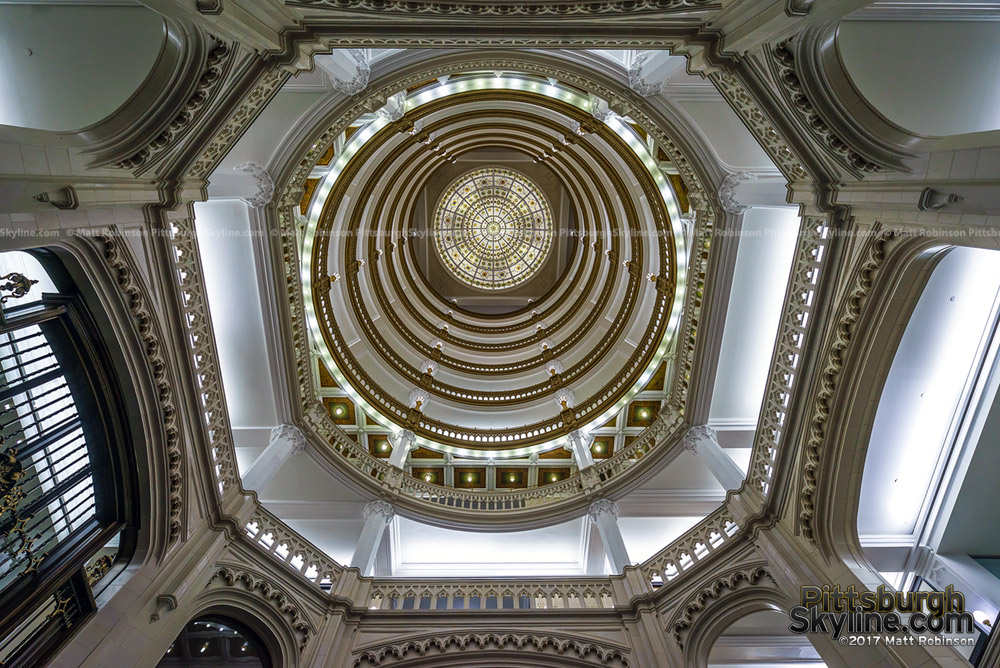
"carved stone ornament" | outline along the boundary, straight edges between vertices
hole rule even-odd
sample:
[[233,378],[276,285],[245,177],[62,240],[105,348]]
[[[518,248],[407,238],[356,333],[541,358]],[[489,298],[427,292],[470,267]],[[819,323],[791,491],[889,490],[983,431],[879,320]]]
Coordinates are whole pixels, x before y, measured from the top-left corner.
[[736,215],[741,214],[751,207],[740,204],[735,195],[736,190],[740,184],[757,178],[756,174],[745,171],[738,171],[740,172],[730,173],[726,176],[721,185],[718,193],[723,209],[729,213]]
[[918,202],[918,209],[922,211],[936,211],[946,206],[960,202],[965,198],[953,193],[943,193],[932,188],[924,188],[919,197]]
[[226,42],[214,36],[210,36],[211,41],[210,50],[202,74],[198,80],[194,91],[176,117],[145,147],[131,156],[114,164],[115,169],[133,169],[146,166],[175,141],[179,135],[191,127],[196,119],[204,112],[215,89],[224,78],[227,63],[234,51]]
[[392,520],[395,515],[393,506],[387,502],[382,500],[374,500],[366,504],[363,509],[363,516],[366,521],[373,516],[380,518],[384,524],[388,524]]
[[608,102],[592,93],[589,96],[591,114],[598,120],[604,122],[609,122],[614,119],[617,115],[614,111],[610,109]]
[[588,509],[588,515],[592,521],[597,522],[599,518],[606,516],[610,516],[617,519],[619,514],[619,509],[617,503],[609,499],[598,499],[591,504]]
[[230,566],[222,566],[215,571],[208,583],[210,586],[216,579],[220,579],[228,586],[233,587],[241,584],[251,593],[276,610],[288,620],[291,626],[301,637],[299,648],[300,652],[304,649],[313,630],[304,613],[293,598],[277,587],[271,582],[253,573]]
[[643,97],[649,97],[660,94],[663,90],[664,82],[659,82],[655,84],[649,83],[641,74],[642,67],[653,53],[650,51],[640,51],[633,60],[628,69],[628,82],[631,89]]
[[543,657],[546,653],[574,657],[589,664],[626,668],[630,666],[628,648],[605,645],[589,639],[553,636],[531,632],[489,633],[469,634],[455,633],[406,639],[383,646],[365,648],[356,653],[352,665],[356,668],[377,668],[406,661],[412,657],[424,657],[435,654],[475,654],[477,650],[506,650],[524,653],[530,651]]
[[[400,92],[393,95],[388,98],[385,105],[376,112],[378,116],[388,121],[393,122],[400,120],[404,116],[406,109],[406,97],[404,92]],[[419,130],[414,125],[414,133]]]
[[290,442],[293,454],[300,454],[306,451],[307,444],[307,440],[304,434],[295,426],[288,424],[281,424],[271,430],[269,441],[272,442],[280,440]]
[[716,581],[696,594],[683,605],[679,619],[672,624],[674,639],[680,647],[684,647],[687,633],[694,621],[698,617],[711,605],[712,601],[722,598],[727,591],[731,592],[746,586],[756,585],[765,579],[773,583],[773,578],[763,566],[757,566],[733,571],[723,578]]
[[172,594],[161,594],[156,597],[154,611],[150,616],[149,623],[153,624],[157,622],[161,619],[162,615],[177,608],[178,606],[178,599]]
[[332,76],[330,78],[331,84],[335,90],[347,96],[353,96],[358,94],[365,90],[368,86],[370,75],[370,67],[367,57],[363,49],[349,49],[348,52],[355,61],[357,69],[355,76],[348,81],[344,81]]
[[252,162],[247,162],[233,167],[234,171],[249,173],[255,178],[257,186],[256,192],[251,196],[247,198],[241,198],[247,205],[253,208],[260,208],[268,204],[272,199],[274,192],[274,184],[272,178],[262,166]]
[[703,441],[707,440],[718,443],[717,431],[707,425],[698,425],[691,428],[685,435],[682,441],[683,448],[689,452],[696,453],[698,444]]
[[786,0],[785,9],[786,16],[798,16],[800,17],[808,15],[811,10],[815,0]]
[[73,186],[69,185],[51,192],[47,191],[34,195],[32,198],[41,203],[49,203],[58,209],[65,210],[73,210],[79,208],[79,202],[76,190]]
[[854,280],[844,302],[836,324],[832,331],[839,333],[829,347],[820,376],[822,381],[819,392],[814,400],[808,433],[805,444],[805,461],[803,467],[799,520],[802,533],[813,545],[817,540],[813,523],[815,511],[815,498],[818,484],[817,473],[823,453],[824,437],[833,396],[838,387],[839,376],[843,370],[846,349],[851,343],[863,305],[871,290],[875,275],[886,258],[886,245],[895,235],[895,230],[882,230],[876,226],[854,274]]
[[819,114],[806,93],[795,67],[795,56],[790,38],[780,43],[774,48],[772,53],[777,72],[777,80],[783,87],[792,108],[803,116],[807,127],[820,144],[829,150],[850,168],[869,173],[884,171],[885,167],[865,157],[842,140]]

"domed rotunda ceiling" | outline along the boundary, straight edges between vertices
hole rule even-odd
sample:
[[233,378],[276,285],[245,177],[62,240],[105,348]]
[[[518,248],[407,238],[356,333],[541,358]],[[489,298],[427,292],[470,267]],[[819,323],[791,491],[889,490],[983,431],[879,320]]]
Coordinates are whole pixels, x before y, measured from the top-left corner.
[[481,168],[460,177],[441,196],[434,218],[434,238],[440,259],[462,281],[474,287],[490,290],[500,290],[518,285],[533,276],[548,257],[551,247],[552,225],[550,209],[541,191],[527,178],[512,171],[499,168]]
[[[415,84],[391,96],[387,105],[341,134],[336,160],[314,168],[303,206],[305,217],[300,249],[307,324],[322,368],[372,422],[392,431],[411,430],[422,448],[467,456],[520,457],[561,447],[570,432],[598,427],[620,411],[661,369],[675,336],[684,295],[686,253],[677,194],[659,166],[655,144],[641,127],[606,110],[604,101],[569,84],[531,74],[472,72]],[[644,407],[651,421],[659,409]]]

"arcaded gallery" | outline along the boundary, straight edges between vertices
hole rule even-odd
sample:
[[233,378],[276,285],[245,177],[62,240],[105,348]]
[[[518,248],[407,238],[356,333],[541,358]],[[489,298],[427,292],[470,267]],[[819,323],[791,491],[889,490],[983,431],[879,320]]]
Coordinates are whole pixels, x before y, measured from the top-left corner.
[[1000,0],[0,0],[0,668],[1000,668],[1000,220]]

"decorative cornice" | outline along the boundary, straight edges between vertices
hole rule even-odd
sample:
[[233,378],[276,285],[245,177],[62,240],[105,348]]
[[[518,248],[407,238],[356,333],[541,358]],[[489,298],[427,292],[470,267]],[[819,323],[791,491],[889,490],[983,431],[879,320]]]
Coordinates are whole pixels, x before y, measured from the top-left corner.
[[143,167],[156,160],[163,151],[174,142],[178,135],[191,127],[194,122],[207,108],[210,97],[223,79],[227,64],[235,50],[227,43],[219,38],[210,35],[213,46],[208,54],[204,68],[193,92],[178,115],[147,146],[131,156],[117,162],[113,166],[120,169],[134,169]]
[[601,666],[612,666],[629,667],[629,650],[624,647],[617,647],[587,639],[531,632],[514,633],[448,634],[410,638],[394,643],[375,648],[367,648],[355,653],[353,667],[358,668],[364,666],[373,668],[405,662],[410,656],[425,657],[435,652],[439,654],[468,653],[473,650],[484,651],[518,651],[531,650],[542,657],[547,651],[560,655],[574,655],[582,660],[592,656]]
[[242,201],[252,208],[260,208],[268,204],[272,199],[274,192],[274,184],[272,179],[264,167],[252,162],[248,162],[235,166],[233,170],[251,174],[256,179],[257,187],[256,192],[251,196],[247,198],[242,198]]
[[478,17],[491,16],[499,18],[518,17],[534,18],[543,16],[564,17],[574,16],[585,17],[618,16],[638,13],[686,12],[693,10],[718,9],[722,4],[716,0],[607,0],[597,3],[586,0],[568,0],[564,2],[518,2],[514,0],[499,0],[489,3],[480,3],[446,0],[286,0],[286,5],[307,8],[328,9],[361,13],[392,14],[451,17]]
[[791,182],[807,180],[808,175],[797,157],[761,110],[741,81],[729,72],[718,70],[708,76],[744,120],[751,131],[785,177]]
[[771,52],[772,59],[776,67],[776,78],[793,109],[803,117],[804,125],[820,145],[826,148],[842,163],[851,169],[866,173],[885,171],[889,168],[865,157],[838,136],[817,111],[805,91],[795,67],[795,58],[791,38],[779,43]]

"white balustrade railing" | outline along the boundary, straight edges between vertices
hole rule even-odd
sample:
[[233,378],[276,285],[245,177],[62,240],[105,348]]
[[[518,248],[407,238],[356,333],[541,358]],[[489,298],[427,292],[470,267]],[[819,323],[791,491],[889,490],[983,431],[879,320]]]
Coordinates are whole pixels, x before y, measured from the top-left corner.
[[644,580],[655,588],[682,576],[715,551],[736,534],[739,529],[726,506],[722,506],[698,524],[639,566]]
[[550,610],[615,608],[615,603],[610,578],[596,579],[568,579],[562,580],[496,580],[492,581],[420,580],[376,580],[370,591],[367,607],[371,610],[502,610]]
[[801,369],[803,349],[815,307],[816,295],[828,241],[828,229],[823,218],[803,218],[773,357],[771,370],[758,424],[748,471],[748,487],[766,496],[770,490],[777,454],[785,436],[792,396]]

